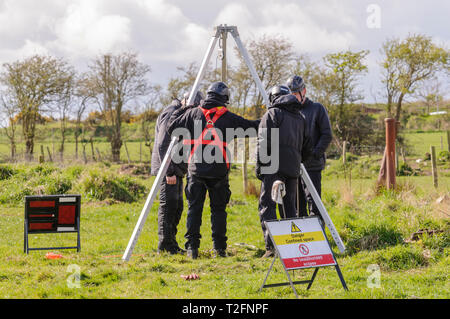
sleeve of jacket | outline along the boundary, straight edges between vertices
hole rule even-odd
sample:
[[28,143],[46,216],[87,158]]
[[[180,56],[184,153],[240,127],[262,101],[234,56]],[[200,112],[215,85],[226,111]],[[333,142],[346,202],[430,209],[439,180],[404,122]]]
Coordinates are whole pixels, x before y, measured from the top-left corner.
[[320,137],[316,145],[313,150],[314,156],[319,159],[325,152],[332,140],[332,133],[331,126],[327,111],[324,106],[320,104],[320,113],[317,119],[318,121],[318,125],[320,132]]
[[258,179],[262,180],[261,170],[261,166],[267,165],[269,163],[262,163],[260,159],[260,151],[261,147],[265,147],[266,149],[264,153],[270,156],[271,152],[271,129],[278,127],[278,122],[276,114],[268,111],[262,118],[259,122],[258,131],[257,142],[256,159],[257,159],[256,163],[255,172]]
[[151,165],[151,173],[152,175],[156,175],[161,163],[159,155],[159,145],[160,141],[158,139],[158,131],[159,133],[158,126],[158,121],[156,121],[155,127],[154,140],[152,152]]
[[304,123],[305,123],[304,127],[303,136],[302,150],[301,152],[302,158],[302,162],[305,162],[309,160],[313,155],[313,147],[312,140],[310,135],[310,131],[308,122],[305,119]]
[[167,128],[168,135],[171,136],[173,132],[176,128],[182,127],[186,127],[186,125],[188,121],[188,114],[190,113],[187,111],[193,107],[187,106],[183,106],[185,107],[181,107],[174,112],[173,112],[168,121]]
[[234,128],[241,128],[245,130],[249,128],[254,128],[257,130],[261,120],[248,120],[234,113],[229,112],[232,114],[233,124]]

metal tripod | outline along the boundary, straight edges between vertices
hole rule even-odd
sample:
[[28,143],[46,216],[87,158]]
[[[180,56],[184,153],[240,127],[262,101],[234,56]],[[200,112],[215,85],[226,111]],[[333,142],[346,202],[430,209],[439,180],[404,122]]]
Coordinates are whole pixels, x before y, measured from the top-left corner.
[[[228,33],[231,33],[241,54],[262,97],[266,106],[270,105],[268,96],[244,46],[240,38],[236,26],[219,25],[215,28],[215,32],[211,40],[205,55],[188,99],[188,105],[192,104],[200,85],[214,49],[219,39],[222,38],[222,49],[226,51],[226,37]],[[154,201],[159,190],[162,179],[164,178],[172,156],[172,152],[179,140],[174,136],[166,153],[160,168],[151,189],[123,256],[123,261],[129,261],[133,251]],[[319,210],[321,215],[340,251],[344,253],[345,247],[326,210],[315,188],[310,179],[305,167],[301,163],[301,176],[312,196],[315,203]],[[222,70],[222,79],[225,80],[226,68],[225,51],[223,51]]]
[[260,93],[266,105],[270,104],[267,94],[247,52],[241,40],[236,26],[229,26],[225,25],[220,25],[215,28],[215,33],[210,41],[207,51],[204,57],[192,89],[189,96],[188,105],[192,104],[195,96],[199,88],[201,80],[203,79],[206,69],[208,65],[214,49],[219,39],[222,39],[223,58],[222,65],[222,81],[226,82],[226,77],[224,75],[226,68],[225,51],[226,53],[226,38],[228,33],[231,33],[234,39],[238,49],[243,58]]

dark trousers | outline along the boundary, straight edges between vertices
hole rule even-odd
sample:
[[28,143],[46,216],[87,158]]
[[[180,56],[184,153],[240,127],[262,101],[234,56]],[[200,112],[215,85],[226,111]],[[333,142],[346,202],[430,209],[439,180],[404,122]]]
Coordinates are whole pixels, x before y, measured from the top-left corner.
[[274,173],[273,175],[264,175],[262,180],[259,204],[259,216],[264,237],[266,249],[269,250],[274,248],[268,232],[264,223],[266,221],[277,219],[276,212],[276,203],[272,200],[271,193],[273,184],[277,179],[285,183],[286,190],[286,194],[283,198],[283,207],[279,207],[280,214],[281,218],[296,218],[296,196],[297,178],[287,178]]
[[159,238],[158,249],[165,249],[170,250],[178,247],[178,244],[176,240],[177,229],[183,209],[183,178],[178,176],[176,184],[172,185],[167,184],[165,177],[161,183],[160,196],[160,203],[158,213],[158,236]]
[[[299,203],[300,207],[299,211],[300,217],[308,216],[312,214],[320,216],[320,212],[315,204],[311,195],[307,189],[303,181],[299,177],[299,182],[298,184],[299,188],[298,193],[299,191]],[[307,171],[308,174],[311,180],[320,197],[321,195],[321,171]]]
[[193,175],[188,175],[185,190],[186,197],[188,201],[187,224],[186,223],[187,230],[185,237],[187,241],[185,245],[186,249],[199,249],[201,236],[200,231],[204,202],[206,198],[206,192],[208,192],[210,200],[212,237],[214,249],[226,249],[227,245],[226,229],[227,223],[227,218],[226,207],[229,201],[231,194],[228,177],[219,179],[215,178],[203,178]]

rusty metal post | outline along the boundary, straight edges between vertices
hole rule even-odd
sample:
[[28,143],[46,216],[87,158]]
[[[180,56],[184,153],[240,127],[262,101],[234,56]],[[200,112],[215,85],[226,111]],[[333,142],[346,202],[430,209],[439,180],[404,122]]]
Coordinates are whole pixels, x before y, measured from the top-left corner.
[[396,154],[395,150],[396,134],[396,123],[395,119],[391,118],[385,118],[386,130],[386,178],[387,176],[386,185],[387,189],[395,189],[396,183],[395,153]]

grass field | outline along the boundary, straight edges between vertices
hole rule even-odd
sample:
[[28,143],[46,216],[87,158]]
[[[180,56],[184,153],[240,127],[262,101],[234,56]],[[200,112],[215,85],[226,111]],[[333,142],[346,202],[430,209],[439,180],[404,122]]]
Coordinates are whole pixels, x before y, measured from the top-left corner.
[[[89,176],[99,177],[90,171],[109,173],[117,177],[131,173],[122,171],[119,165],[106,166],[97,163],[96,167],[67,167],[60,170],[44,167],[10,166],[16,169],[15,175],[0,182],[4,192],[18,193],[22,188],[33,187],[34,181],[67,179],[73,182],[67,192],[78,191],[83,195],[81,227],[82,252],[61,251],[65,258],[57,260],[45,260],[45,252],[32,252],[28,255],[23,254],[23,209],[20,198],[4,196],[0,209],[0,298],[175,298],[179,299],[202,298],[295,298],[290,287],[259,290],[271,261],[262,257],[264,244],[258,216],[256,196],[243,194],[240,172],[233,169],[231,176],[232,197],[228,209],[228,257],[216,259],[211,256],[212,247],[209,206],[207,202],[203,218],[200,258],[194,261],[182,256],[158,255],[156,251],[157,243],[157,203],[152,209],[130,262],[122,263],[121,258],[144,203],[145,196],[140,195],[138,200],[128,203],[95,199],[94,194],[87,194]],[[430,176],[405,177],[399,178],[400,192],[375,194],[373,185],[374,179],[353,179],[350,190],[348,180],[329,176],[324,179],[323,194],[324,202],[347,247],[346,253],[336,255],[350,290],[345,293],[333,268],[321,268],[311,289],[307,291],[305,285],[297,286],[300,298],[450,298],[449,271],[450,258],[449,254],[450,232],[448,215],[450,211],[450,177],[443,177],[437,190],[433,189]],[[59,235],[32,235],[30,245],[37,246],[74,243],[76,237],[72,234]],[[443,231],[434,236],[424,236],[413,242],[404,241],[421,228]],[[269,278],[269,283],[287,281],[278,260]],[[152,179],[144,175],[137,175],[129,178],[149,189]],[[186,215],[184,211],[177,238],[180,244],[184,244]],[[294,275],[295,279],[311,277],[312,270],[297,270]],[[379,288],[370,286],[376,268],[380,269]],[[200,274],[200,280],[186,281],[179,276],[194,273]],[[72,286],[78,270],[80,275],[79,288]],[[259,189],[259,183],[253,176],[251,182]],[[13,185],[25,180],[16,190]]]

